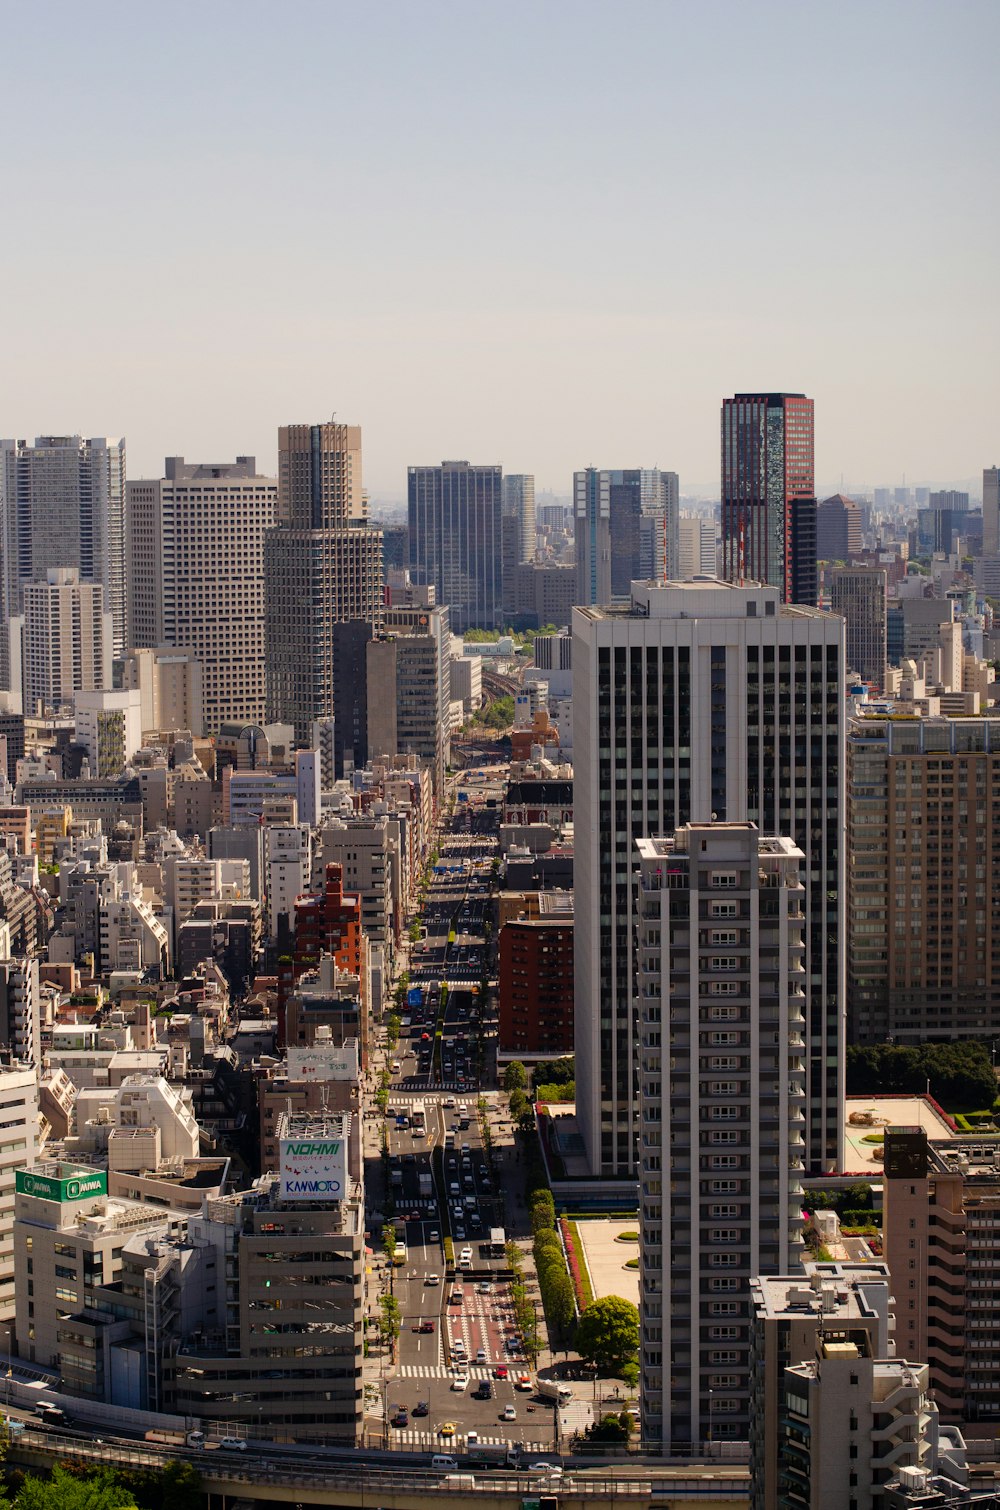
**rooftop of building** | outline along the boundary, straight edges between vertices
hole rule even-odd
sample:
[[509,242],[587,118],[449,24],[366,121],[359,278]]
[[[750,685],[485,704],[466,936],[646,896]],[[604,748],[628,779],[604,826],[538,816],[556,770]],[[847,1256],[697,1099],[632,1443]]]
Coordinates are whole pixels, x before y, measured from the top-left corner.
[[687,856],[692,850],[691,840],[709,835],[721,842],[728,838],[751,837],[756,836],[758,856],[775,856],[795,860],[804,860],[804,854],[790,837],[761,835],[753,821],[720,822],[716,821],[709,824],[688,824],[677,829],[673,835],[636,838],[635,845],[642,860],[666,859]]
[[[833,1325],[847,1321],[872,1320],[888,1311],[889,1268],[883,1263],[806,1263],[804,1274],[758,1276],[751,1280],[751,1299],[758,1319],[794,1318],[814,1314],[828,1318]],[[880,1298],[884,1301],[880,1309],[873,1303]]]
[[831,615],[821,610],[781,602],[778,588],[761,583],[735,584],[707,574],[684,580],[631,582],[631,601],[601,605],[579,606],[573,610],[595,621],[624,619],[697,618],[767,618],[771,617],[809,619],[830,623]]

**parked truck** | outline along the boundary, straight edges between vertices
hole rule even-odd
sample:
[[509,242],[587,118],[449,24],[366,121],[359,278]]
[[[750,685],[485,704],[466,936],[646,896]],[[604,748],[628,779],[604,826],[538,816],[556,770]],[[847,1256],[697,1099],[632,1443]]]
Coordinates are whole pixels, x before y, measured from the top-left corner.
[[431,1198],[433,1195],[433,1177],[430,1171],[421,1171],[418,1176],[419,1193],[422,1198]]
[[537,1392],[540,1397],[551,1401],[558,1405],[567,1404],[573,1397],[573,1390],[567,1385],[555,1380],[549,1380],[539,1377],[536,1381]]

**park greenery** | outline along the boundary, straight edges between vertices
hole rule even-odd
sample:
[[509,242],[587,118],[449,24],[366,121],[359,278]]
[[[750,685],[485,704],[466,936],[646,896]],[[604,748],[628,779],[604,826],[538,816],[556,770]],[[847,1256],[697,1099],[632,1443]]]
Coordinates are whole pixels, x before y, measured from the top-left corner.
[[989,1048],[984,1043],[968,1042],[923,1043],[915,1046],[886,1044],[850,1046],[847,1051],[846,1068],[847,1094],[852,1095],[876,1095],[897,1093],[920,1095],[928,1091],[948,1112],[992,1109],[997,1099],[997,1085]]

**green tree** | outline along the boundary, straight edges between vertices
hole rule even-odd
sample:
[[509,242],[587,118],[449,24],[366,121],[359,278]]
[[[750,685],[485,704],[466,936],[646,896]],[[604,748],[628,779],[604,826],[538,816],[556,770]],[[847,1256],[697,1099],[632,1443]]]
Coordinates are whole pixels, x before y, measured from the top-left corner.
[[518,1122],[523,1116],[529,1105],[527,1098],[523,1090],[515,1089],[509,1095],[509,1107],[511,1118]]
[[542,1083],[555,1086],[571,1084],[575,1079],[575,1059],[572,1055],[563,1057],[551,1062],[536,1066],[532,1076],[536,1086]]
[[380,1330],[383,1340],[394,1346],[399,1337],[401,1330],[401,1311],[399,1303],[395,1296],[391,1294],[384,1294],[379,1301],[380,1317]]
[[504,1072],[503,1087],[505,1092],[510,1093],[516,1090],[525,1091],[528,1081],[525,1066],[519,1061],[512,1061],[506,1067]]
[[584,1310],[577,1327],[575,1344],[580,1356],[595,1364],[603,1375],[619,1375],[624,1365],[637,1361],[639,1342],[639,1318],[637,1306],[616,1295],[595,1300]]
[[103,1469],[79,1478],[58,1464],[53,1467],[51,1476],[45,1479],[32,1475],[25,1479],[14,1501],[15,1510],[136,1510],[136,1496],[121,1483],[111,1470]]
[[395,1049],[398,1043],[401,1026],[401,1018],[395,1014],[391,1014],[388,1018],[386,1024],[387,1046],[389,1052],[392,1053]]
[[395,1225],[391,1223],[384,1224],[382,1235],[382,1242],[383,1250],[388,1260],[391,1262],[393,1258],[397,1238]]
[[586,1434],[589,1440],[609,1444],[625,1444],[628,1440],[631,1424],[631,1418],[626,1416],[627,1424],[623,1424],[622,1415],[627,1413],[615,1414],[610,1413],[602,1417],[601,1421],[588,1428]]

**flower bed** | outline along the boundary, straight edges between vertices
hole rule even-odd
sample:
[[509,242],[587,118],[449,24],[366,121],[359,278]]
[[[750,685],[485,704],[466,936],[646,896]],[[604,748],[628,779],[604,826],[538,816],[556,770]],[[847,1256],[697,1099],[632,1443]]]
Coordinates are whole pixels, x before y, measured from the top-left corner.
[[582,1313],[595,1297],[582,1249],[582,1245],[576,1223],[560,1217],[560,1228],[569,1268],[575,1291],[578,1309]]

